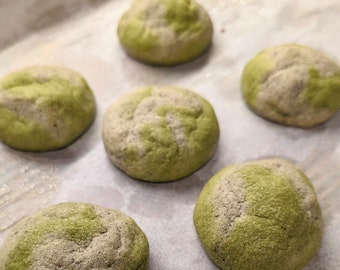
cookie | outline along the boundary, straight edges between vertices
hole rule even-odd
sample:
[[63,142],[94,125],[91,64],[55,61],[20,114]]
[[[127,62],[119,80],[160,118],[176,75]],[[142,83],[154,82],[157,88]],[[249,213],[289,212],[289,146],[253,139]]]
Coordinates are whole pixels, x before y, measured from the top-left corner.
[[318,250],[320,244],[322,232],[322,223],[321,214],[316,195],[308,178],[290,162],[282,159],[266,159],[227,166],[209,180],[201,192],[197,201],[194,212],[194,222],[197,233],[205,250],[210,258],[220,269],[229,270],[251,269],[256,270],[285,270],[290,269],[301,270],[311,260]]
[[128,10],[123,15],[120,20],[118,27],[118,36],[121,44],[129,56],[137,60],[145,63],[163,66],[169,66],[181,64],[192,60],[200,56],[210,47],[212,40],[213,27],[209,16],[202,6],[201,6],[193,0],[136,0]]
[[242,76],[242,90],[244,98],[251,109],[260,116],[266,119],[285,125],[303,128],[310,128],[325,122],[335,114],[340,108],[340,69],[338,65],[322,53],[311,48],[295,44],[288,44],[270,48],[263,51],[247,63]]
[[218,141],[219,133],[219,125],[213,109],[209,103],[201,96],[188,90],[172,86],[165,86],[161,87],[150,87],[134,91],[122,97],[111,106],[105,114],[103,126],[103,141],[107,153],[113,163],[131,177],[142,180],[154,182],[161,182],[177,180],[191,174],[202,166],[212,157]]
[[71,143],[89,128],[95,117],[95,102],[94,95],[83,77],[71,70],[59,67],[37,66],[33,66],[13,72],[0,80],[0,140],[9,146],[19,150],[40,152],[54,150],[65,147]]
[[18,269],[22,270],[31,269],[43,269],[47,270],[64,269],[82,270],[91,269],[140,270],[147,270],[148,254],[148,240],[142,231],[132,219],[119,211],[85,203],[62,203],[40,210],[33,215],[25,218],[18,222],[12,229],[0,250],[0,270]]

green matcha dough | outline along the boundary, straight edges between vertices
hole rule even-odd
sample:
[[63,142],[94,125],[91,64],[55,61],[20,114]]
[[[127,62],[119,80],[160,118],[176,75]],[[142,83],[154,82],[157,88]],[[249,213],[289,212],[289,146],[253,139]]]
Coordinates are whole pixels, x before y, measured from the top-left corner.
[[86,203],[74,203],[68,202],[55,205],[41,210],[34,214],[19,221],[12,229],[0,250],[0,270],[54,270],[58,269],[71,270],[107,269],[118,270],[147,270],[149,248],[146,236],[134,221],[126,215],[116,210],[104,208],[99,206]]
[[83,77],[73,71],[59,67],[37,66],[32,66],[14,72],[6,76],[0,80],[0,140],[9,146],[19,150],[40,152],[54,150],[65,147],[74,141],[90,126],[94,119],[95,113],[95,102],[93,94]]
[[242,89],[244,98],[250,108],[261,117],[285,125],[303,128],[310,128],[314,126],[325,122],[335,114],[340,108],[340,70],[339,66],[320,52],[308,47],[295,44],[288,44],[270,48],[263,51],[247,63],[242,76]]
[[118,28],[118,36],[121,44],[129,56],[139,61],[150,64],[165,66],[178,65],[192,60],[200,56],[210,47],[212,40],[213,27],[209,16],[202,6],[201,6],[193,0],[136,0],[129,9],[125,12],[120,20]]
[[204,98],[197,94],[188,90],[172,86],[165,86],[161,87],[150,87],[132,92],[122,97],[111,106],[105,114],[103,126],[103,139],[106,151],[112,162],[129,176],[138,179],[153,182],[161,182],[177,180],[190,174],[201,167],[212,157],[218,141],[219,133],[219,126],[213,108]]
[[290,162],[282,159],[266,159],[227,166],[209,180],[201,192],[196,204],[194,212],[194,222],[197,233],[205,250],[212,261],[222,270],[301,270],[314,256],[318,250],[321,241],[322,227],[321,214],[316,195],[308,178]]

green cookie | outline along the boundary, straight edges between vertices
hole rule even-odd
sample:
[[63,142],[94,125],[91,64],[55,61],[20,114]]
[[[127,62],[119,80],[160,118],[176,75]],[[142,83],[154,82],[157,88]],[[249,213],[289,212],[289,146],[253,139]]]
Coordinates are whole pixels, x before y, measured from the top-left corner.
[[11,147],[19,150],[40,152],[58,149],[67,146],[83,133],[90,126],[94,119],[95,113],[95,102],[93,94],[83,77],[73,71],[59,67],[33,66],[12,73],[4,77],[0,82],[0,140]]
[[203,8],[193,0],[136,0],[132,5],[128,11],[124,13],[119,23],[118,30],[119,39],[123,47],[130,56],[135,59],[146,63],[164,66],[168,66],[180,64],[190,61],[200,56],[210,47],[212,40],[213,27],[209,16]]
[[212,261],[220,268],[224,270],[301,270],[311,260],[318,250],[320,244],[322,231],[322,223],[320,210],[317,199],[312,186],[307,177],[290,162],[280,159],[269,159],[228,166],[212,177],[203,189],[198,199],[194,212],[194,222],[197,233],[205,250]]
[[171,86],[151,87],[135,91],[122,97],[109,108],[105,114],[103,128],[103,139],[106,151],[113,163],[131,177],[142,180],[156,182],[172,181],[185,177],[201,167],[212,157],[218,141],[219,133],[219,126],[213,108],[204,98],[188,90]]
[[61,203],[39,211],[33,215],[18,222],[12,229],[10,234],[0,249],[0,270],[59,269],[85,270],[94,269],[147,270],[149,248],[147,238],[135,222],[129,217],[118,211],[84,203]]
[[310,48],[294,44],[288,44],[270,48],[263,51],[249,61],[244,70],[242,78],[242,89],[245,100],[251,109],[256,113],[264,118],[281,124],[305,128],[309,128],[322,123],[326,121],[340,109],[340,67],[320,52]]

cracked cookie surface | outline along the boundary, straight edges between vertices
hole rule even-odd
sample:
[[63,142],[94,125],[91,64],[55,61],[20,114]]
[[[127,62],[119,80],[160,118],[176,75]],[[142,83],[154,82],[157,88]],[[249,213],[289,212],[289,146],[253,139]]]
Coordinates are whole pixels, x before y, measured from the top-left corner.
[[11,147],[19,150],[40,152],[54,150],[65,147],[71,143],[87,130],[93,121],[95,116],[95,104],[94,95],[83,77],[71,70],[59,67],[37,66],[32,66],[14,72],[6,76],[0,80],[0,140]]
[[150,87],[132,92],[122,97],[111,106],[105,114],[103,128],[103,139],[106,151],[113,163],[131,177],[142,180],[156,182],[172,181],[185,177],[201,167],[211,158],[216,147],[219,135],[219,126],[213,108],[204,98],[195,93],[185,89],[171,86]]
[[209,16],[202,6],[201,6],[193,0],[136,0],[132,5],[123,15],[119,22],[118,31],[118,36],[121,44],[129,56],[137,60],[150,64],[166,66],[181,64],[192,60],[203,54],[210,46],[212,39],[213,26]]
[[12,270],[16,269],[25,270],[50,270],[67,269],[78,270],[88,269],[147,270],[148,254],[148,243],[145,235],[135,222],[129,217],[118,211],[86,203],[61,203],[39,211],[35,214],[20,221],[13,228],[9,236],[0,250],[0,270]]
[[309,128],[325,122],[337,112],[340,108],[340,67],[326,56],[320,52],[311,48],[295,44],[287,44],[266,49],[248,62],[243,72],[242,79],[242,90],[245,101],[253,111],[264,118],[281,124],[305,128]]
[[205,250],[212,261],[223,270],[242,270],[251,269],[255,270],[290,269],[301,270],[313,257],[320,246],[322,225],[320,208],[313,188],[307,177],[290,162],[280,159],[267,159],[228,166],[215,175],[204,187],[197,201],[194,212],[194,223],[199,237]]

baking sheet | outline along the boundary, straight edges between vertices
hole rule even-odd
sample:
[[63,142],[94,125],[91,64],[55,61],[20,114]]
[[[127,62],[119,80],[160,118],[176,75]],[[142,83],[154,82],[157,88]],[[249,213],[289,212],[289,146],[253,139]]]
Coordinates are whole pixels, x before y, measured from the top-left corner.
[[[117,39],[116,28],[120,17],[132,1],[115,0],[109,1],[81,0],[11,1],[0,0],[0,21],[4,25],[0,37],[0,76],[22,67],[35,64],[64,66],[76,70],[84,76],[95,93],[97,104],[97,115],[94,124],[80,139],[66,149],[45,153],[28,153],[15,151],[0,143],[0,244],[4,239],[11,226],[25,214],[29,214],[42,207],[65,201],[85,201],[120,210],[133,217],[147,235],[150,245],[150,270],[184,269],[211,270],[217,269],[206,256],[196,235],[192,220],[193,209],[200,191],[209,178],[228,164],[267,157],[284,157],[296,162],[311,179],[320,202],[324,220],[324,235],[321,249],[316,257],[305,270],[340,270],[340,145],[339,141],[340,123],[340,112],[324,125],[308,130],[286,127],[265,121],[250,112],[244,103],[240,91],[240,76],[247,61],[264,48],[285,43],[296,42],[320,49],[340,64],[340,39],[340,3],[336,0],[283,0],[279,1],[263,0],[218,0],[200,1],[210,14],[214,25],[214,42],[210,52],[190,64],[169,68],[153,67],[141,64],[129,58],[122,50]],[[188,88],[202,95],[213,105],[220,124],[221,134],[218,148],[213,158],[201,169],[185,179],[173,183],[154,184],[133,180],[114,167],[106,156],[101,138],[103,114],[110,104],[126,92],[149,85],[159,85],[170,84]]]

